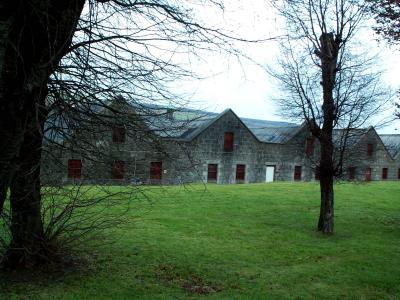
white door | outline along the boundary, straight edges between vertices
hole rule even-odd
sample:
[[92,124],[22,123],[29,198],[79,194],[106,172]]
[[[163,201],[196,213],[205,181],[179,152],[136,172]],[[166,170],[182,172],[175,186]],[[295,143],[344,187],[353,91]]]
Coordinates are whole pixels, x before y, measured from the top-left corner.
[[274,180],[275,166],[266,166],[266,182],[273,182]]

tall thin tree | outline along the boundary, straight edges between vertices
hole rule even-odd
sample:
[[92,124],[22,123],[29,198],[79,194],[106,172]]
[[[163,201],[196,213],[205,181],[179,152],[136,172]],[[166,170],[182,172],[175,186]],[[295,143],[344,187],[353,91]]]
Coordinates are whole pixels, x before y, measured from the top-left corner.
[[[304,0],[296,1],[286,0],[273,3],[286,21],[287,27],[287,38],[281,42],[281,56],[278,68],[272,69],[271,74],[281,83],[283,93],[281,101],[282,112],[291,118],[300,121],[305,121],[312,135],[320,143],[320,156],[318,166],[320,178],[320,212],[317,229],[326,234],[334,233],[334,178],[341,175],[345,150],[349,145],[354,128],[365,126],[367,120],[379,110],[382,99],[386,96],[385,91],[379,88],[379,72],[373,68],[372,61],[359,54],[363,52],[353,43],[361,23],[368,15],[368,7],[360,2],[345,0],[324,0],[320,1]],[[335,137],[335,128],[342,128],[340,138]]]

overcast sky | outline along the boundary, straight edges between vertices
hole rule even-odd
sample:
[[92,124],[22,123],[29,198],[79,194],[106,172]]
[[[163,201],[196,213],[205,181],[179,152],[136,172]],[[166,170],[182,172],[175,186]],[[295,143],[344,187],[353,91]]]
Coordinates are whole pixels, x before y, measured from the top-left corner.
[[[276,120],[282,120],[276,107],[274,99],[277,95],[277,87],[265,71],[259,66],[243,58],[239,60],[234,57],[230,57],[225,54],[218,55],[214,54],[204,57],[203,61],[193,62],[194,71],[209,78],[180,84],[178,88],[191,95],[192,106],[219,112],[231,107],[239,116],[261,119]],[[264,0],[241,1],[237,0],[227,0],[225,14],[211,13],[209,9],[204,9],[201,16],[209,23],[235,31],[239,35],[251,39],[267,38],[276,36],[283,24],[270,8],[266,5]],[[391,49],[383,42],[377,42],[372,30],[364,32],[365,39],[362,44],[371,53],[379,53],[381,57],[379,63],[381,68],[386,70],[382,80],[394,89],[400,88],[400,50]],[[277,42],[270,42],[247,44],[237,44],[244,52],[261,65],[273,65],[278,54],[278,47]],[[379,130],[384,133],[400,133],[400,122],[398,121],[385,128]]]

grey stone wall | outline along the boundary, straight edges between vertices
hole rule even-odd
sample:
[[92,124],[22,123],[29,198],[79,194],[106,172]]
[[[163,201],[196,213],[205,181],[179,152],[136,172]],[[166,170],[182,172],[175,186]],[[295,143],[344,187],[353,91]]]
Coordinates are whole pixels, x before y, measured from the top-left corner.
[[[382,180],[382,168],[388,168],[388,175],[387,180],[398,180],[398,170],[400,167],[400,161],[392,158],[389,154],[375,130],[371,128],[366,134],[361,137],[360,141],[350,148],[346,156],[344,167],[344,172],[349,168],[354,166],[357,180],[365,180],[366,169],[371,167],[371,180]],[[372,155],[368,155],[368,144],[372,144]],[[347,179],[347,174],[344,173],[344,179]]]
[[[236,183],[236,169],[238,164],[245,165],[245,183],[266,182],[266,166],[275,166],[274,180],[283,181],[293,181],[295,166],[302,166],[301,181],[315,180],[315,167],[319,153],[319,145],[315,142],[312,156],[306,156],[306,139],[311,136],[305,127],[293,137],[284,143],[268,143],[260,142],[232,111],[228,111],[213,122],[191,141],[178,141],[171,138],[161,138],[156,134],[126,130],[126,138],[124,143],[116,143],[112,141],[112,130],[106,127],[87,130],[83,129],[75,135],[73,141],[65,141],[64,148],[51,146],[47,146],[43,157],[42,170],[43,183],[53,184],[55,182],[67,183],[71,182],[67,175],[67,165],[69,159],[82,159],[82,175],[80,181],[86,183],[123,184],[173,184],[189,182],[207,182],[208,164],[217,164],[217,184]],[[347,151],[343,179],[347,179],[347,168],[356,167],[356,179],[365,180],[365,168],[372,168],[372,180],[381,180],[382,174],[382,168],[388,168],[388,180],[397,180],[398,169],[400,168],[400,158],[394,159],[390,157],[379,137],[374,130],[369,130],[358,143]],[[162,162],[162,177],[160,181],[150,180],[150,162]],[[112,164],[114,160],[122,161],[124,165],[124,179],[112,179]],[[224,151],[224,132],[233,132],[233,151]],[[370,142],[375,147],[372,156],[367,156],[367,146]]]
[[[236,183],[236,167],[239,163],[245,165],[245,177],[244,182],[248,183],[255,182],[259,182],[261,168],[260,164],[261,154],[260,144],[250,131],[244,125],[232,112],[229,111],[219,118],[191,142],[190,146],[194,158],[197,163],[197,174],[201,175],[200,180],[207,181],[208,164],[218,164],[217,183]],[[225,132],[233,132],[233,151],[228,152],[224,151],[224,138]]]

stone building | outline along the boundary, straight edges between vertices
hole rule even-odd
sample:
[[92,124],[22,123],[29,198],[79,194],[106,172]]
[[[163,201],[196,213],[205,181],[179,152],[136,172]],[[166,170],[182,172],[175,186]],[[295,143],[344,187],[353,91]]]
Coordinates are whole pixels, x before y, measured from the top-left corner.
[[[237,183],[248,183],[278,181],[308,181],[318,179],[318,145],[311,136],[305,125],[244,118],[239,118],[230,108],[219,114],[191,110],[177,111],[170,109],[157,108],[158,113],[149,120],[143,120],[130,108],[135,117],[122,124],[112,122],[90,136],[84,131],[93,132],[93,129],[81,128],[74,136],[74,144],[66,141],[69,146],[62,149],[57,148],[50,151],[58,163],[53,162],[46,156],[42,170],[51,170],[51,176],[43,171],[44,181],[54,181],[63,182],[78,181],[91,183],[144,184],[172,184],[190,182]],[[353,130],[346,142],[346,150],[342,153],[338,150],[337,157],[344,156],[342,179],[349,180],[400,180],[400,135],[378,135],[373,127],[363,130]],[[334,137],[339,144],[343,131],[337,130]],[[130,122],[136,122],[134,127],[125,126]]]

